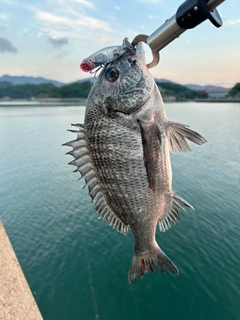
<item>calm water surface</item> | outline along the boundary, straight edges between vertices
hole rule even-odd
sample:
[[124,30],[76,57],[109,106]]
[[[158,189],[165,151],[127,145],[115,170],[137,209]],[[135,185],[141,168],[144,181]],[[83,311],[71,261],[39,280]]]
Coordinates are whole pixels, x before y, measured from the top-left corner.
[[206,137],[209,142],[202,146],[191,145],[193,151],[185,154],[175,154],[171,156],[173,169],[173,189],[195,207],[195,211],[189,211],[181,222],[165,233],[161,233],[157,229],[157,239],[162,248],[178,267],[180,272],[179,277],[166,274],[148,274],[128,285],[127,276],[132,256],[134,242],[131,233],[125,236],[115,231],[104,222],[98,219],[86,190],[82,190],[83,182],[77,173],[73,174],[74,167],[66,165],[73,158],[64,155],[70,148],[60,146],[65,142],[75,139],[74,135],[66,131],[71,123],[82,122],[84,117],[84,107],[40,107],[28,106],[0,108],[0,217],[6,229],[41,312],[45,320],[90,320],[94,319],[109,320],[173,319],[198,320],[206,319],[231,320],[240,320],[240,127],[240,104],[168,103],[166,108],[169,119],[190,125]]

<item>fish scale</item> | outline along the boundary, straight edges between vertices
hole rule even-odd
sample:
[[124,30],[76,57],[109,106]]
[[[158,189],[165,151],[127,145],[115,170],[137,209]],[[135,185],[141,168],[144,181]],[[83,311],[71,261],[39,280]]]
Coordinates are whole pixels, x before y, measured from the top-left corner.
[[130,227],[135,239],[135,243],[133,257],[128,276],[129,283],[137,278],[142,277],[145,273],[159,269],[163,272],[178,273],[178,269],[160,248],[155,239],[156,226],[159,224],[160,231],[166,231],[174,224],[181,220],[181,212],[185,211],[184,207],[193,208],[187,201],[176,195],[172,188],[172,173],[169,152],[178,150],[182,152],[191,150],[186,140],[187,139],[200,145],[206,142],[205,138],[185,125],[173,122],[167,120],[164,105],[159,91],[152,76],[146,66],[142,47],[140,43],[132,54],[123,54],[109,65],[103,68],[89,95],[87,103],[84,124],[74,126],[78,129],[72,131],[78,135],[76,139],[66,144],[74,149],[69,153],[75,158],[70,164],[77,166],[77,170],[84,178],[89,189],[89,193],[95,203],[95,209],[101,218],[105,220],[117,230],[126,234]]
[[[135,204],[139,202],[139,198],[135,196],[137,187],[140,184],[142,189],[142,179],[139,170],[139,158],[134,162],[135,152],[132,152],[132,155],[126,152],[126,144],[132,147],[133,141],[136,150],[140,150],[139,149],[127,131],[124,135],[124,129],[121,130],[121,136],[122,146],[119,142],[119,135],[111,124],[107,123],[105,119],[101,119],[98,123],[100,127],[108,127],[108,136],[104,135],[104,137],[100,142],[97,138],[94,141],[92,132],[90,130],[91,142],[91,150],[89,146],[90,152],[94,155],[92,158],[95,167],[99,169],[97,175],[100,183],[106,191],[106,195],[109,203],[113,206],[113,209],[124,222],[124,218],[132,208],[137,206]],[[143,169],[142,171],[146,182],[146,173],[142,160],[141,162]],[[125,195],[131,195],[130,199],[126,203],[124,200]],[[113,150],[112,146],[118,146],[117,150]],[[93,127],[91,129],[94,133],[95,131]],[[125,154],[125,158],[121,157]],[[137,183],[139,179],[141,183]]]

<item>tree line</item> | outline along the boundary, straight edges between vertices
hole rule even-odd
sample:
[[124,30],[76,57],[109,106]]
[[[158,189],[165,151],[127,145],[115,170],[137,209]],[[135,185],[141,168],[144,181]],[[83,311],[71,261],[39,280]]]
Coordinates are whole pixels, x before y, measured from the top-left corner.
[[[87,98],[93,84],[89,81],[76,82],[65,85],[58,87],[51,83],[41,84],[25,84],[13,85],[12,83],[5,81],[0,81],[0,99],[4,99],[5,97],[9,97],[11,99],[30,99],[37,98],[35,99],[48,98]],[[205,93],[189,89],[182,85],[170,82],[156,82],[157,85],[164,98],[169,96],[173,97],[177,100],[193,100],[197,98],[206,98],[209,96]],[[237,83],[228,93],[227,97],[231,98],[240,97],[240,83]]]
[[229,91],[227,96],[231,98],[240,98],[240,83],[238,83]]
[[31,99],[35,98],[39,99],[44,98],[87,98],[90,91],[92,85],[90,81],[76,82],[58,87],[51,83],[41,84],[35,85],[37,84],[26,84],[14,85],[5,81],[0,82],[0,99],[3,99],[4,97],[8,97],[12,99]]
[[[0,99],[4,99],[5,97],[9,97],[11,99],[34,99],[49,98],[87,98],[93,84],[89,81],[76,82],[65,85],[58,87],[51,83],[41,84],[25,84],[13,85],[12,83],[5,81],[0,81]],[[186,100],[193,100],[197,98],[206,98],[209,96],[205,93],[189,89],[182,85],[170,82],[156,82],[159,89],[163,96],[164,97],[174,97],[177,101]],[[228,92],[228,97],[235,97],[240,95],[240,83],[238,83]]]
[[156,82],[159,89],[164,99],[164,96],[170,96],[175,97],[177,101],[186,100],[193,100],[197,98],[203,98],[201,99],[208,98],[208,94],[194,90],[192,90],[182,85],[174,83],[168,82]]

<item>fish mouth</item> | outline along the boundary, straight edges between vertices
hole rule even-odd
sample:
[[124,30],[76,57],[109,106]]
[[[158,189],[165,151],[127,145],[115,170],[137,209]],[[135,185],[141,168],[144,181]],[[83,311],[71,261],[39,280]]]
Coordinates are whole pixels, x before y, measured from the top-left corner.
[[143,45],[142,41],[141,43],[140,41],[136,46],[135,48],[136,52],[136,54],[132,57],[136,60],[143,66],[143,65],[146,66],[145,55],[145,51]]
[[143,45],[140,41],[136,46],[136,47],[131,46],[124,54],[127,59],[129,63],[132,67],[136,64],[136,61],[140,66],[144,67],[142,66],[146,65],[145,58],[145,52],[143,46]]

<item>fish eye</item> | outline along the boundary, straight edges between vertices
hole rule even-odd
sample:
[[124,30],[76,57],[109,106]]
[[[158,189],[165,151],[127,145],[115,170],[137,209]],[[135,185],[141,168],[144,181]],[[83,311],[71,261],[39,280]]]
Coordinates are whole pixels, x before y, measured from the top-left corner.
[[105,76],[106,80],[113,83],[113,82],[117,81],[117,80],[119,77],[119,71],[114,67],[111,68],[106,71],[106,72]]

